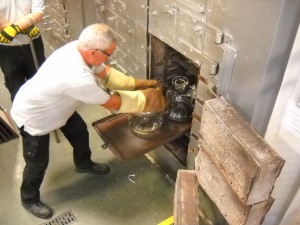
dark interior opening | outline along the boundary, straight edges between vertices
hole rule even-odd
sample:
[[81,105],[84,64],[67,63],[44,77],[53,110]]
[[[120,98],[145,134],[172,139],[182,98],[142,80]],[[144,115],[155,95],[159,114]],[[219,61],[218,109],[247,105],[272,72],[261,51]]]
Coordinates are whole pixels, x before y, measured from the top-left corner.
[[[159,39],[152,35],[150,37],[151,45],[150,68],[149,66],[150,74],[150,79],[155,79],[159,81],[162,86],[164,94],[171,84],[172,78],[179,75],[184,76],[188,79],[190,85],[196,86],[198,74],[200,73],[200,68],[192,61]],[[187,155],[189,143],[189,132],[175,140],[168,143],[163,146],[183,165],[186,166]]]

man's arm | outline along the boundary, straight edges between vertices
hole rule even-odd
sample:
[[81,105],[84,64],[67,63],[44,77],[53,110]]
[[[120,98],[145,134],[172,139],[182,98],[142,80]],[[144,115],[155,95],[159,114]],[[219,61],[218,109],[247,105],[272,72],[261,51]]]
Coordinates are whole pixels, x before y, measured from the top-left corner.
[[11,24],[13,24],[5,18],[0,16],[0,31],[1,31],[6,27]]
[[29,28],[36,25],[37,24],[41,22],[43,17],[43,13],[41,12],[34,12],[29,14],[28,14],[24,17],[14,23],[16,25],[18,25],[21,31],[25,31]]
[[[18,25],[21,31],[25,31],[26,30],[32,26],[33,26],[41,22],[43,17],[43,13],[41,12],[34,12],[29,14],[28,14],[19,20],[14,22],[15,25]],[[9,25],[13,24],[13,22],[9,21],[5,18],[0,16],[0,31],[1,31],[6,27]]]
[[122,101],[120,95],[116,94],[114,94],[110,96],[109,100],[105,103],[101,105],[102,107],[112,110],[118,110],[120,108]]
[[40,32],[38,28],[34,25],[41,21],[43,16],[42,12],[34,12],[25,16],[21,19],[12,24],[8,22],[5,18],[1,17],[1,21],[2,21],[1,25],[0,36],[0,42],[3,43],[9,44],[15,37],[17,34],[22,33],[26,34],[32,39],[39,36]]

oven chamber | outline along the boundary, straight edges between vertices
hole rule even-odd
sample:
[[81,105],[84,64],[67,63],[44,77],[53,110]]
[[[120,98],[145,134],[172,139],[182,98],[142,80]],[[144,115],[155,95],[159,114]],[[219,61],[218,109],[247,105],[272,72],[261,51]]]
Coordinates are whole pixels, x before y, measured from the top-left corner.
[[[76,39],[84,27],[95,22],[106,22],[115,32],[118,39],[118,48],[112,59],[111,64],[118,69],[137,78],[150,78],[157,79],[167,87],[168,83],[168,76],[175,74],[182,74],[196,81],[195,103],[191,123],[170,126],[172,139],[168,136],[157,144],[148,143],[150,147],[140,154],[148,153],[167,171],[174,177],[178,169],[193,169],[195,155],[198,150],[198,136],[203,106],[204,101],[222,95],[254,129],[264,138],[266,132],[279,89],[281,84],[299,24],[300,12],[300,1],[273,1],[241,1],[235,2],[228,0],[219,1],[213,0],[140,0],[115,0],[111,1],[101,0],[45,0],[46,5],[43,23],[43,37],[52,51],[69,41]],[[278,194],[274,205],[271,209],[268,220],[280,221],[288,206],[280,206],[288,200]],[[291,196],[295,193],[294,189],[289,192]],[[123,120],[119,118],[118,123],[122,124]],[[295,172],[294,179],[300,174]]]

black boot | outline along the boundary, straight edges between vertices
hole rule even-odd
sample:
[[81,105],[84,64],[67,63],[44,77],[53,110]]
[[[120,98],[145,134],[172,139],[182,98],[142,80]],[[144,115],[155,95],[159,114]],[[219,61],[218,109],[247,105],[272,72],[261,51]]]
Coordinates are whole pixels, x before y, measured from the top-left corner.
[[51,218],[53,214],[53,210],[45,204],[40,201],[39,201],[35,203],[28,203],[22,202],[22,206],[29,212],[35,216],[43,219],[47,219]]
[[110,169],[108,165],[101,163],[92,163],[92,164],[86,167],[77,167],[75,168],[76,172],[81,173],[90,173],[99,175],[103,175],[109,173]]

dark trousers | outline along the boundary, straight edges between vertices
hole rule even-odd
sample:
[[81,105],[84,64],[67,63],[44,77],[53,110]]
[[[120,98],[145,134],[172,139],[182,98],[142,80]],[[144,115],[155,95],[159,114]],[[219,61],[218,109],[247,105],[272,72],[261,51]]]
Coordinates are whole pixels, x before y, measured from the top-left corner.
[[[29,43],[28,45],[18,46],[6,46],[0,45],[0,66],[2,71],[4,75],[5,85],[8,89],[11,95],[12,102],[17,92],[22,85],[36,73],[36,68],[33,57],[31,49]],[[32,40],[35,51],[39,67],[45,61],[44,48],[43,42],[41,36]]]
[[[23,156],[26,164],[23,173],[23,179],[22,184],[20,189],[21,193],[21,200],[26,203],[33,203],[40,200],[40,194],[39,190],[41,185],[48,165],[49,159],[49,134],[44,135],[40,136],[33,136],[26,132],[23,128],[20,128],[20,133],[22,137],[23,145]],[[89,145],[89,135],[86,124],[79,114],[76,111],[69,119],[65,125],[60,129],[63,133],[72,146],[73,148],[73,157],[75,166],[82,168],[90,166],[92,164],[91,157],[91,151]]]

